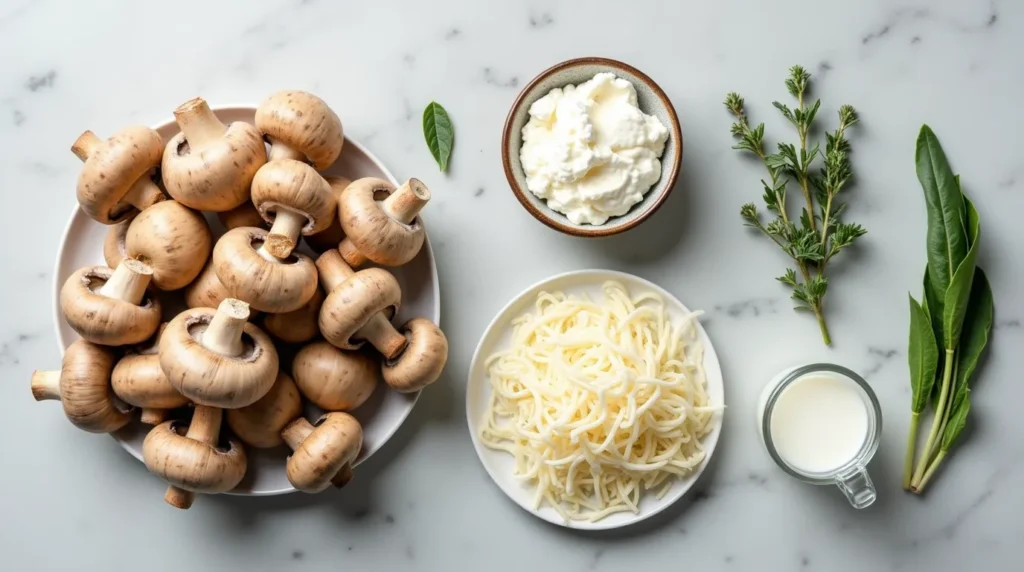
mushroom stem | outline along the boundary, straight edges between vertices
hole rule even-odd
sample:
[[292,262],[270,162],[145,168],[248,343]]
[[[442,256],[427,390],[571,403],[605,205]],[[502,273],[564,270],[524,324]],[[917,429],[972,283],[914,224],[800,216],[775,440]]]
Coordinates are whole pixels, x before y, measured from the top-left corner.
[[338,251],[341,255],[344,261],[352,267],[360,267],[368,261],[368,258],[362,254],[355,245],[355,244],[349,237],[345,237],[338,245]]
[[231,298],[227,298],[220,303],[206,330],[202,334],[200,343],[206,348],[224,356],[234,357],[240,355],[245,350],[242,342],[243,328],[249,317],[249,307],[247,303]]
[[166,503],[176,508],[183,509],[189,509],[194,502],[196,493],[170,485],[166,490],[164,499]]
[[284,207],[277,207],[274,221],[263,247],[271,254],[280,259],[288,258],[295,247],[302,229],[308,224],[308,218],[303,214]]
[[31,379],[31,389],[33,397],[36,401],[47,400],[60,400],[60,385],[61,371],[58,370],[54,371],[37,370],[33,372]]
[[332,249],[325,252],[319,256],[316,262],[316,266],[319,272],[319,279],[328,294],[338,287],[346,280],[356,273],[346,262],[339,251]]
[[75,141],[71,148],[72,152],[82,161],[86,161],[101,141],[92,131],[86,130]]
[[305,418],[300,416],[285,426],[281,433],[281,437],[292,450],[296,450],[300,445],[314,430],[314,426]]
[[152,268],[144,263],[133,258],[125,258],[116,268],[109,279],[100,288],[98,293],[104,296],[129,302],[138,306],[142,301],[153,274]]
[[[185,437],[211,445],[216,445],[219,439],[220,430],[223,416],[223,410],[219,408],[200,405],[196,404],[190,424]],[[194,503],[195,493],[170,484],[165,493],[165,502],[177,508],[188,509]]]
[[166,199],[159,187],[155,184],[151,177],[147,175],[142,177],[136,181],[122,199],[122,202],[130,204],[140,211],[145,209]]
[[218,441],[223,417],[223,410],[220,408],[201,405],[196,404],[186,437],[198,441],[211,445],[216,445]]
[[406,336],[398,331],[394,327],[382,312],[378,312],[360,329],[356,332],[355,337],[366,340],[372,345],[388,360],[392,360],[402,353],[408,343]]
[[350,482],[353,476],[352,464],[345,464],[338,472],[330,482],[337,488],[342,488]]
[[194,147],[198,147],[213,143],[223,136],[228,129],[219,119],[210,108],[207,102],[201,98],[194,98],[187,101],[174,110],[174,115],[177,123],[190,145]]
[[388,216],[405,224],[411,223],[431,198],[430,190],[418,179],[411,178],[392,193],[381,203],[381,208]]
[[261,245],[256,251],[259,256],[265,260],[272,263],[280,263],[283,261],[272,254],[269,250],[268,245],[268,241],[264,241]]
[[158,425],[166,419],[167,411],[163,409],[153,408],[143,408],[141,411],[140,421],[144,424],[153,426]]
[[268,161],[291,159],[307,163],[309,162],[305,154],[298,150],[291,147],[281,140],[268,136],[267,138],[271,145],[271,148],[268,157]]

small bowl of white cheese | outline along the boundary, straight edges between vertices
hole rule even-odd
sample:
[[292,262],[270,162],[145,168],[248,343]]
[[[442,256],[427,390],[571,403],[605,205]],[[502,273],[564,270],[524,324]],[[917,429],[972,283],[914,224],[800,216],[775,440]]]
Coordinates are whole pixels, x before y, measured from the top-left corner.
[[641,224],[663,204],[676,183],[682,156],[683,144],[679,120],[668,96],[651,78],[625,63],[603,58],[578,58],[555,65],[534,78],[519,94],[505,122],[502,144],[503,165],[509,184],[517,198],[534,217],[550,227],[568,234],[587,237],[606,236],[622,232]]

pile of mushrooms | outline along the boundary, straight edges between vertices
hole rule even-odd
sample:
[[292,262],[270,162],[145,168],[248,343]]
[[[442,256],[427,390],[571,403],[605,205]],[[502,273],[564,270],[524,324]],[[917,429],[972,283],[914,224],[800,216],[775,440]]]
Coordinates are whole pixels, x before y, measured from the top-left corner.
[[[86,130],[71,149],[84,162],[76,192],[82,212],[109,228],[102,254],[107,266],[84,267],[69,276],[60,293],[60,308],[66,322],[81,338],[66,349],[60,371],[34,371],[30,386],[36,400],[59,400],[69,421],[80,429],[100,433],[116,432],[135,420],[151,427],[142,447],[145,467],[168,483],[166,503],[189,509],[197,494],[231,491],[246,477],[246,448],[288,447],[286,476],[296,489],[310,493],[349,483],[362,446],[363,428],[352,414],[382,383],[397,392],[416,392],[439,379],[449,352],[444,333],[432,322],[418,316],[397,327],[393,323],[403,300],[399,282],[387,268],[405,265],[419,253],[426,235],[418,214],[431,197],[424,183],[413,178],[398,187],[378,178],[347,179],[320,174],[338,159],[344,142],[341,120],[322,99],[306,92],[283,91],[271,95],[258,108],[254,123],[224,123],[201,98],[189,100],[173,112],[180,132],[166,142],[152,129],[132,125],[105,140]],[[226,230],[218,239],[203,211],[214,214]],[[304,402],[323,413],[318,419],[304,417]]]

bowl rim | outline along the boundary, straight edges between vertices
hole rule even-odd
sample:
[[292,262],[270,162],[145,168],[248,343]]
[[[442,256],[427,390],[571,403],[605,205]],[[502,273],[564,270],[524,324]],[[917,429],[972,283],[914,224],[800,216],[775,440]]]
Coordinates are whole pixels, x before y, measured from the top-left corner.
[[[53,267],[53,276],[51,282],[52,299],[51,304],[55,337],[62,359],[66,349],[65,341],[61,328],[62,321],[59,294],[63,284],[60,278],[61,262],[69,233],[76,220],[85,215],[76,202],[62,230]],[[424,235],[424,248],[429,259],[431,268],[431,287],[437,294],[432,319],[440,328],[441,322],[441,304],[440,281],[436,260],[428,233]],[[369,158],[386,176],[391,183],[397,186],[399,183],[393,172],[385,166],[381,160],[363,144],[348,135],[344,135],[345,145],[352,145]],[[398,421],[385,435],[380,446],[374,453],[384,448],[387,444],[405,424],[422,395],[422,390],[414,392],[411,402]],[[242,491],[234,489],[223,494],[235,496],[276,496],[298,492],[292,485],[284,488],[255,491]],[[233,102],[221,105],[209,105],[214,113],[229,112],[255,112],[258,106],[250,102]],[[116,431],[109,434],[123,450],[139,461],[143,461],[141,451],[137,451]],[[176,122],[172,116],[159,122],[146,124],[151,128],[157,131]],[[370,458],[373,454],[357,459],[353,466],[357,466]]]
[[[517,199],[532,216],[552,229],[574,236],[583,237],[601,237],[615,235],[636,227],[656,212],[664,203],[675,187],[681,166],[683,150],[683,140],[680,122],[676,111],[670,99],[661,87],[647,75],[633,66],[617,60],[601,57],[583,57],[566,60],[556,64],[543,71],[526,84],[517,96],[507,115],[504,123],[501,144],[503,169],[509,185]],[[521,187],[512,168],[509,145],[515,116],[526,101],[526,96],[541,82],[558,72],[582,65],[603,65],[625,72],[637,78],[647,86],[663,104],[670,119],[671,135],[677,143],[671,161],[671,168],[665,180],[666,188],[646,209],[633,219],[624,223],[584,228],[568,225],[556,220],[533,205],[526,196],[529,190]]]

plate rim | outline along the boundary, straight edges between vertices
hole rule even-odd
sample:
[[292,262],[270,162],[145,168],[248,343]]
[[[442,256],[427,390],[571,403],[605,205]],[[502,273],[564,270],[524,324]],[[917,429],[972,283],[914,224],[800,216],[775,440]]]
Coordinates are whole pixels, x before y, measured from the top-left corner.
[[474,385],[473,374],[480,360],[485,359],[481,354],[484,344],[498,325],[499,321],[510,312],[511,308],[532,293],[548,284],[580,276],[592,275],[604,281],[623,278],[641,283],[671,303],[677,303],[684,311],[693,311],[676,296],[662,287],[640,276],[621,271],[597,268],[589,268],[559,273],[534,282],[515,295],[496,313],[483,332],[474,351],[468,368],[466,398],[466,420],[472,442],[478,458],[490,479],[508,499],[534,517],[568,529],[589,531],[608,530],[628,527],[653,517],[679,502],[693,487],[703,474],[716,450],[724,424],[724,417],[726,406],[725,384],[720,362],[710,337],[699,320],[695,321],[698,331],[706,340],[704,358],[704,364],[711,363],[718,374],[717,380],[721,387],[722,397],[721,410],[714,415],[712,428],[704,442],[707,454],[696,471],[691,476],[687,485],[674,492],[669,492],[667,501],[646,513],[637,514],[625,522],[612,523],[606,519],[595,522],[585,521],[566,521],[557,516],[557,512],[553,511],[543,513],[522,502],[500,482],[490,464],[485,461],[485,455],[494,452],[482,445],[478,433],[479,420],[472,419],[470,387]]
[[[57,344],[62,359],[67,346],[61,328],[62,323],[59,296],[63,284],[60,280],[61,261],[64,255],[69,233],[78,217],[89,218],[76,203],[71,212],[63,228],[53,264],[53,275],[51,283],[51,316]],[[441,298],[439,274],[429,234],[424,232],[424,246],[431,270],[431,285],[435,294],[433,322],[441,327]],[[360,142],[343,134],[345,145],[352,145],[365,155],[386,177],[391,183],[397,186],[398,180],[376,155]],[[375,453],[383,449],[404,424],[420,399],[423,390],[416,391],[409,405],[391,430],[387,432]],[[229,491],[223,494],[238,496],[274,496],[299,492],[293,486],[278,489],[255,491]],[[211,109],[214,113],[227,112],[256,112],[257,106],[251,103],[232,103],[224,105],[210,105]],[[120,437],[117,431],[107,434],[116,441],[121,448],[138,461],[143,462],[141,453],[129,447],[128,442]],[[155,130],[159,130],[176,122],[173,116],[161,122],[148,125]],[[355,461],[353,468],[368,460],[372,454]]]

